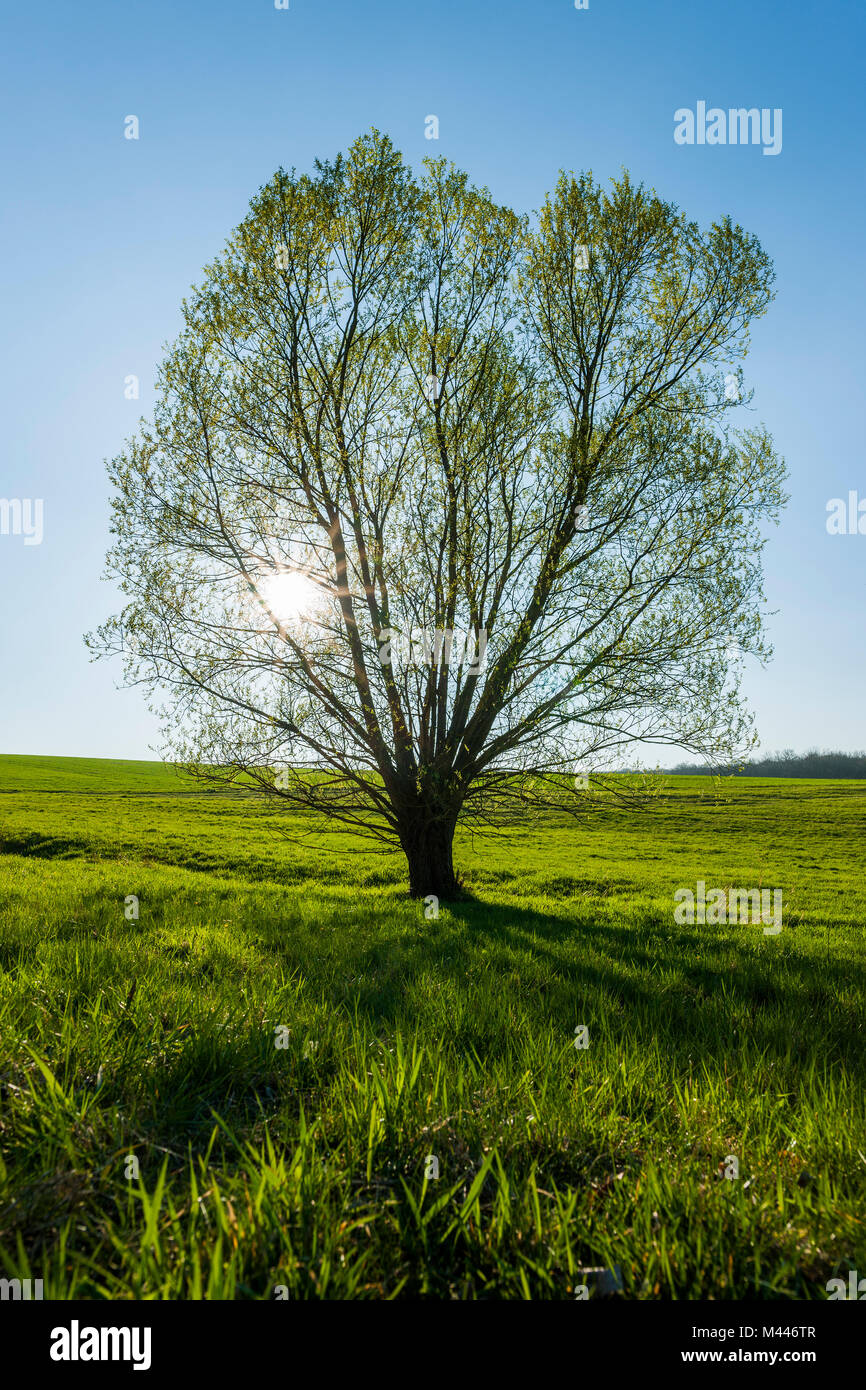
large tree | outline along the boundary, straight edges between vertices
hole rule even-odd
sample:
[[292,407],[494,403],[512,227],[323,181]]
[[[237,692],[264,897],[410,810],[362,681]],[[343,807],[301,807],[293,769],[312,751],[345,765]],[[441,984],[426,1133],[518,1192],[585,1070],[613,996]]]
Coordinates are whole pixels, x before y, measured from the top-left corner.
[[752,739],[729,650],[768,655],[762,638],[761,525],[779,511],[784,470],[763,427],[735,428],[749,404],[741,378],[749,324],[771,301],[772,267],[756,239],[725,217],[705,231],[625,174],[606,191],[588,175],[564,175],[536,218],[516,216],[444,160],[428,160],[417,178],[386,138],[374,131],[309,176],[278,171],[184,306],[185,329],[160,370],[156,413],[111,465],[114,540],[107,565],[127,596],[124,610],[89,639],[97,653],[125,652],[128,679],[146,683],[164,709],[166,753],[211,779],[250,779],[269,794],[389,838],[405,851],[414,895],[455,893],[452,841],[458,819],[487,816],[508,797],[576,799],[575,766],[602,766],[627,742],[664,743],[730,762]]

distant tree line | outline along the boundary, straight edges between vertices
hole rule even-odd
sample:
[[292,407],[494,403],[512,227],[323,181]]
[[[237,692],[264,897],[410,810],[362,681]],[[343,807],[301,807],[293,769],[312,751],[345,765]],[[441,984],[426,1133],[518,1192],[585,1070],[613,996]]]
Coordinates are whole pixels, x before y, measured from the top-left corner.
[[866,778],[866,751],[849,752],[812,749],[800,755],[791,748],[757,760],[731,767],[696,766],[682,763],[670,770],[676,774],[707,775],[736,773],[743,776],[764,777],[833,778]]

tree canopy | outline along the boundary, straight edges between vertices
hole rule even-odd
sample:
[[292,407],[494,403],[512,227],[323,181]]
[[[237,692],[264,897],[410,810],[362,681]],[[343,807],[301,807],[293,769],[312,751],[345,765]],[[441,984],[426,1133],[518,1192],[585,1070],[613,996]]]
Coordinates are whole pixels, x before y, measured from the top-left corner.
[[412,893],[449,896],[457,887],[450,848],[458,819],[487,818],[510,799],[583,798],[577,767],[599,769],[628,742],[665,743],[729,764],[751,746],[751,721],[738,692],[739,653],[770,654],[762,636],[761,529],[782,507],[784,469],[764,428],[752,421],[742,370],[750,325],[772,299],[773,268],[757,240],[725,216],[705,230],[624,173],[605,190],[590,174],[563,174],[537,216],[517,215],[444,160],[428,160],[416,176],[385,136],[374,131],[310,174],[279,172],[252,200],[249,213],[183,306],[184,329],[160,369],[156,412],[111,464],[114,536],[107,569],[126,595],[123,609],[88,640],[97,654],[124,653],[128,680],[143,682],[164,714],[166,752],[215,781],[245,776],[271,795],[389,838],[406,852]]

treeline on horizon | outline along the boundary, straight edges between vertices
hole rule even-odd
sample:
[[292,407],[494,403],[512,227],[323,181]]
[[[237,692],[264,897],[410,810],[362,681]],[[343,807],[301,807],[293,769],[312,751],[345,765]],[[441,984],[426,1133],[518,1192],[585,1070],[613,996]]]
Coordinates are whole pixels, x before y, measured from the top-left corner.
[[678,765],[671,770],[675,774],[706,775],[730,774],[755,777],[846,778],[866,779],[866,752],[850,752],[812,749],[800,755],[790,748],[780,752],[736,766],[718,767],[684,764]]

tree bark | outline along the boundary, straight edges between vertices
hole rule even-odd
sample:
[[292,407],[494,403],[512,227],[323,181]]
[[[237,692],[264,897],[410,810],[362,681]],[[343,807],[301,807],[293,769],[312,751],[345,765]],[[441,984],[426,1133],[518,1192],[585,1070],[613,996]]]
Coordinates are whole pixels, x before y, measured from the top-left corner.
[[411,897],[422,898],[433,895],[442,901],[459,896],[460,882],[453,868],[453,841],[455,822],[423,820],[419,819],[407,825],[400,838],[408,861]]

